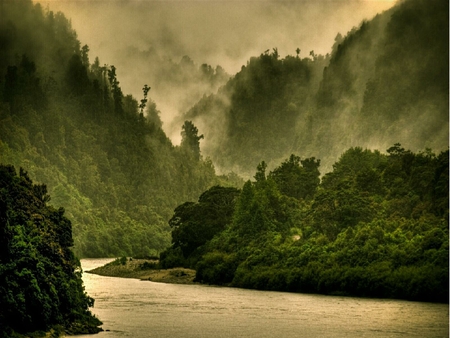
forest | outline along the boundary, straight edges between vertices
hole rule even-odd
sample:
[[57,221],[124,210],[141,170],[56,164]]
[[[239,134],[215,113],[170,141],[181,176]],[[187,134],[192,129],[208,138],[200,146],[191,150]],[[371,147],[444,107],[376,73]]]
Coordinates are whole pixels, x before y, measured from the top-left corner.
[[94,305],[94,300],[85,293],[81,276],[81,265],[71,249],[73,243],[71,222],[64,214],[64,208],[56,209],[48,204],[50,198],[45,185],[33,183],[26,172],[22,168],[17,174],[14,166],[1,166],[0,167],[0,317],[0,337],[19,337],[33,332],[36,336],[49,332],[54,336],[58,336],[62,333],[70,334],[95,333],[101,331],[98,326],[102,324],[88,309]]
[[[101,64],[97,57],[91,63],[88,45],[81,46],[69,20],[61,13],[53,13],[30,1],[22,0],[3,4],[4,19],[0,24],[2,47],[0,58],[0,157],[2,163],[24,168],[35,181],[45,183],[52,198],[50,203],[56,207],[64,206],[67,216],[73,221],[74,251],[80,257],[102,257],[130,255],[156,255],[170,244],[170,229],[167,223],[175,206],[187,200],[195,200],[201,192],[213,185],[239,185],[243,182],[236,174],[216,175],[212,162],[200,155],[199,141],[203,138],[194,124],[187,120],[179,125],[182,143],[175,147],[161,128],[160,112],[151,98],[151,88],[142,81],[142,97],[138,99],[122,93],[118,76],[119,70],[112,65]],[[215,72],[204,66],[197,67],[184,58],[182,65],[199,76],[216,82]]]
[[169,223],[172,228],[172,246],[161,254],[160,266],[164,268],[183,266],[197,269],[196,280],[205,283],[256,289],[404,299],[447,303],[449,295],[449,257],[448,224],[449,150],[436,155],[430,150],[414,153],[396,144],[387,150],[387,154],[358,147],[348,149],[333,166],[333,170],[319,179],[320,161],[313,158],[302,159],[293,154],[272,171],[266,173],[267,165],[262,161],[258,166],[253,180],[248,180],[240,191],[233,188],[214,187],[204,192],[196,203],[187,202],[177,207]]
[[202,145],[203,154],[210,157],[217,168],[226,172],[232,170],[249,179],[258,163],[265,161],[271,169],[293,153],[321,159],[323,172],[330,172],[339,155],[351,147],[359,147],[383,150],[398,142],[416,152],[428,148],[445,151],[448,146],[448,102],[449,45],[448,2],[441,0],[409,0],[400,2],[395,6],[354,28],[344,36],[337,34],[329,55],[318,55],[313,51],[304,51],[298,48],[293,56],[281,57],[275,47],[250,59],[245,66],[216,93],[206,96],[179,118],[188,119],[201,126],[205,139]]
[[137,98],[123,92],[120,83],[121,70],[90,55],[89,45],[81,43],[68,18],[29,0],[1,1],[0,40],[0,242],[0,297],[2,305],[0,322],[10,333],[43,330],[94,330],[100,322],[88,312],[93,300],[83,292],[78,257],[160,256],[160,268],[183,266],[195,269],[198,282],[257,289],[448,302],[448,262],[449,85],[448,0],[406,0],[349,31],[345,36],[338,33],[329,54],[322,55],[297,49],[293,55],[281,56],[276,46],[248,60],[234,76],[227,75],[223,68],[197,64],[186,55],[179,62],[151,56],[151,62],[161,62],[157,83],[172,88],[177,95],[185,89],[194,96],[185,98],[173,123],[178,126],[181,143],[176,146],[163,129],[160,109],[152,98],[152,80],[136,77],[143,94]]

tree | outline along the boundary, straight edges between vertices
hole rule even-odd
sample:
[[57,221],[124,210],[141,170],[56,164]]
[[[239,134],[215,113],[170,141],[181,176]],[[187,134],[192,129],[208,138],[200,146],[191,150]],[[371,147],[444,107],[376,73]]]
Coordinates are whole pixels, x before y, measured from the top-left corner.
[[147,97],[148,93],[151,88],[146,84],[145,84],[142,90],[143,90],[143,99],[141,99],[139,107],[140,111],[140,114],[143,115],[145,107],[146,107],[147,101]]
[[111,91],[113,99],[114,105],[114,109],[116,113],[122,113],[123,111],[122,101],[123,95],[122,91],[119,85],[119,80],[118,82],[116,72],[116,68],[113,64],[108,71],[108,77],[111,88]]
[[200,145],[199,141],[205,137],[202,135],[198,136],[198,130],[196,126],[190,121],[185,121],[183,125],[181,134],[182,138],[181,143],[181,148],[185,150],[193,156],[195,160],[200,160]]
[[79,261],[74,255],[70,248],[73,244],[71,222],[65,217],[63,208],[56,210],[47,204],[49,197],[45,185],[34,185],[26,172],[21,168],[18,176],[13,166],[0,165],[0,176],[0,231],[2,248],[0,252],[0,319],[1,334],[7,335],[13,331],[24,333],[39,330],[49,330],[52,326],[59,325],[65,328],[68,332],[79,333],[94,333],[100,330],[96,327],[102,323],[90,313],[89,308],[93,306],[94,300],[85,293],[81,277]]
[[45,107],[47,100],[46,96],[43,91],[41,85],[40,80],[37,76],[37,68],[35,62],[31,60],[25,53],[20,59],[19,64],[14,66],[8,66],[5,77],[3,95],[4,100],[10,104],[11,110],[17,112],[16,108],[22,107],[26,104],[30,105],[35,109],[39,109]]
[[90,64],[89,59],[89,49],[88,45],[84,45],[81,50],[81,58],[83,65],[87,68],[88,68]]
[[272,171],[269,175],[276,183],[281,193],[287,196],[296,198],[297,199],[304,199],[313,197],[320,182],[319,174],[320,175],[318,168],[320,164],[320,160],[315,160],[314,157],[303,160],[299,157],[292,154],[289,159],[285,161],[278,167]]
[[203,245],[217,234],[225,229],[225,228],[231,221],[235,206],[235,201],[239,193],[239,189],[227,187],[214,186],[202,194],[199,198],[198,203],[188,202],[179,205],[174,211],[173,217],[168,221],[172,229],[172,249],[181,248],[184,258],[188,258],[195,250]]
[[74,95],[79,96],[84,94],[88,92],[90,86],[90,82],[86,66],[84,64],[81,56],[77,54],[73,54],[69,62],[66,74],[66,80],[70,90]]
[[256,184],[260,184],[266,180],[266,176],[265,172],[267,167],[267,165],[264,160],[262,162],[258,164],[257,168],[257,172],[255,173],[254,177],[256,181]]

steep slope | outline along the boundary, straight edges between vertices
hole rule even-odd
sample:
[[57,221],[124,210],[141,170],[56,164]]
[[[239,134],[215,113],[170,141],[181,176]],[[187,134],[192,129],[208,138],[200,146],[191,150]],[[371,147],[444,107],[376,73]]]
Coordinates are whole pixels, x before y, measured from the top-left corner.
[[82,280],[80,263],[71,250],[73,244],[71,222],[65,217],[63,208],[55,209],[47,204],[50,198],[44,185],[33,184],[27,174],[21,169],[18,176],[13,166],[0,166],[0,304],[0,336],[5,337],[17,337],[14,331],[24,335],[28,332],[53,330],[60,334],[62,330],[72,334],[89,333],[96,333],[100,331],[98,327],[101,323],[88,309],[94,305],[94,300],[85,293]]
[[216,94],[203,99],[183,116],[193,120],[207,137],[202,145],[202,151],[213,159],[217,166],[225,170],[234,169],[250,178],[252,170],[261,160],[265,160],[270,167],[292,153],[320,158],[325,171],[329,171],[338,154],[352,146],[385,149],[398,141],[415,151],[428,147],[438,150],[445,150],[448,145],[448,2],[441,0],[426,1],[418,0],[407,0],[355,28],[344,37],[338,34],[330,55],[322,57],[311,51],[309,58],[289,57],[280,59],[276,50],[251,59],[246,66]]
[[75,252],[82,256],[155,255],[170,243],[169,227],[166,223],[176,205],[183,201],[196,199],[202,191],[226,178],[217,178],[211,162],[194,153],[200,139],[194,126],[193,133],[183,136],[190,139],[175,148],[161,129],[161,122],[157,108],[144,91],[140,104],[132,97],[122,93],[115,66],[101,65],[98,59],[90,63],[88,45],[82,47],[64,14],[45,11],[39,4],[33,5],[30,0],[13,1],[2,2],[2,19],[0,25],[0,38],[2,42],[0,77],[0,161],[25,168],[34,180],[47,184],[54,206],[64,206],[74,225]]
[[325,144],[328,149],[341,150],[342,145],[351,146],[357,145],[383,149],[396,142],[404,144],[413,149],[431,148],[445,150],[448,146],[448,2],[440,0],[428,1],[411,0],[402,2],[391,10],[376,17],[371,21],[363,23],[360,28],[349,34],[332,55],[329,66],[325,68],[322,82],[317,97],[318,117],[316,126],[321,125],[325,119],[325,130],[318,134],[317,141],[325,139]]
[[321,56],[315,56],[314,61],[308,58],[292,57],[280,58],[276,48],[250,60],[218,93],[204,98],[183,116],[184,119],[192,119],[199,127],[205,135],[205,141],[202,145],[202,151],[209,156],[218,167],[226,171],[231,170],[249,176],[255,166],[264,159],[270,164],[281,160],[285,154],[292,152],[295,144],[297,125],[299,116],[308,116],[312,98],[319,84],[321,71],[326,64],[328,60]]

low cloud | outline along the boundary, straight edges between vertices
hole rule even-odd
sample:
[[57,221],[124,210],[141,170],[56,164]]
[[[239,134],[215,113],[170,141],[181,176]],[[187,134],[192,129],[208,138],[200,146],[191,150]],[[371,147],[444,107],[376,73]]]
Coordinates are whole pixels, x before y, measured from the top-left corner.
[[[161,113],[164,128],[169,128],[171,120],[190,102],[185,99],[192,92],[192,85],[184,94],[177,90],[170,96],[170,89],[158,89],[161,80],[155,79],[163,60],[178,63],[184,55],[188,55],[198,66],[206,62],[213,67],[222,66],[228,74],[235,75],[251,56],[256,56],[268,49],[277,48],[281,56],[294,55],[297,48],[301,48],[301,56],[307,56],[312,49],[318,54],[330,53],[337,32],[344,34],[365,19],[371,19],[374,15],[393,6],[394,2],[385,0],[371,1],[348,0],[344,1],[321,0],[317,1],[213,1],[208,0],[192,1],[180,0],[176,1],[124,0],[97,1],[93,0],[43,0],[40,4],[54,11],[61,11],[70,19],[82,45],[89,44],[91,62],[97,55],[102,64],[115,65],[123,92],[140,98],[143,83],[153,87],[149,95],[156,103]],[[193,103],[198,99],[193,95]],[[174,132],[166,129],[169,135]],[[182,105],[178,100],[185,100]]]

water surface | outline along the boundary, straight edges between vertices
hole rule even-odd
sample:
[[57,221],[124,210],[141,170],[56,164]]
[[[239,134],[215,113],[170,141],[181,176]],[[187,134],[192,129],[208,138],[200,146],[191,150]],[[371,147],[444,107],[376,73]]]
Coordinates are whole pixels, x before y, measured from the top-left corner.
[[[100,338],[130,337],[254,337],[449,337],[449,309],[447,304],[426,303],[380,299],[371,299],[260,291],[199,285],[178,285],[100,276],[84,273],[83,278],[87,293],[95,299],[95,306],[92,310],[103,322],[103,329],[110,330],[99,334]],[[104,264],[109,260],[82,260],[83,269],[88,270]]]

